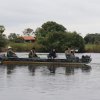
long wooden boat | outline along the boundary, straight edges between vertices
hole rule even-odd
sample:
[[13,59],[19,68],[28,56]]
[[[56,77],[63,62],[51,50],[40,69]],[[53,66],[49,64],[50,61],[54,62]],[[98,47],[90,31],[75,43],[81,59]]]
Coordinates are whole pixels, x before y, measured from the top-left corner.
[[90,56],[85,56],[79,59],[78,57],[75,57],[74,59],[70,58],[72,59],[49,59],[35,58],[13,58],[15,57],[10,58],[4,57],[5,58],[0,58],[1,64],[49,64],[64,65],[80,65],[87,64],[91,62],[91,60]]

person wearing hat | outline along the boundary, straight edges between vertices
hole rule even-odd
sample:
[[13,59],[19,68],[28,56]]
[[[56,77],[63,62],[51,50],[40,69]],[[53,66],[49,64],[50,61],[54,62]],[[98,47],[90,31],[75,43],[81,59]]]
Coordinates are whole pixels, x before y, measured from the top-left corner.
[[14,51],[13,51],[11,46],[8,46],[7,55],[7,57],[17,57],[17,56]]
[[28,54],[29,58],[33,58],[38,57],[36,53],[34,46],[31,51],[30,49],[29,56]]

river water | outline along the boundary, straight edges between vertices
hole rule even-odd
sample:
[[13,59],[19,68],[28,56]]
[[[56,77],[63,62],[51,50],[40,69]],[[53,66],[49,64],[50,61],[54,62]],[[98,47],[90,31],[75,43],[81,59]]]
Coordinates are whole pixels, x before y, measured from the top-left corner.
[[[20,66],[16,65],[0,65],[0,100],[100,100],[100,53],[85,53],[85,55],[91,55],[92,61],[90,64],[85,67],[79,67],[75,68],[71,66],[69,67],[63,67],[65,66],[58,67],[54,65],[52,66],[38,65],[24,65]],[[18,53],[16,54],[20,57],[26,57],[29,55],[26,53]],[[46,58],[47,56],[47,54],[39,53],[37,54],[42,58]],[[59,53],[58,56],[58,58],[65,58],[65,56],[63,53]],[[76,54],[76,56],[81,56],[84,54]]]

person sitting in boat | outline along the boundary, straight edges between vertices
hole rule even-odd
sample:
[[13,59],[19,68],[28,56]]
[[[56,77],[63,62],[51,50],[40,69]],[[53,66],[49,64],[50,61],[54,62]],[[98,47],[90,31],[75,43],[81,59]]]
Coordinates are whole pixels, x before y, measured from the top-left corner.
[[8,46],[7,55],[7,57],[12,57],[16,58],[17,56],[13,50],[12,51],[12,47]]
[[76,57],[75,56],[75,50],[71,50],[70,58],[73,62],[74,61]]
[[49,56],[47,57],[52,59],[53,57],[53,59],[57,57],[56,52],[55,48],[54,50],[53,48],[48,55]]
[[34,46],[31,51],[30,49],[29,56],[29,58],[33,58],[38,57],[36,53]]
[[5,54],[0,54],[0,61],[2,61],[2,59],[6,57]]
[[70,48],[66,48],[65,53],[66,59],[70,59],[71,53],[71,49]]

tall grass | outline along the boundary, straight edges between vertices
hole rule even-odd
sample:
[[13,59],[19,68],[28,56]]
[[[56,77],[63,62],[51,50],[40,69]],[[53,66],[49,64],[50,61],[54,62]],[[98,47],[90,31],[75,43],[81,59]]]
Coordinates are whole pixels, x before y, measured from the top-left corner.
[[34,45],[33,43],[9,43],[9,44],[15,51],[20,52],[27,51],[31,50]]
[[37,42],[33,43],[13,43],[11,42],[7,45],[10,45],[13,49],[14,51],[21,52],[25,52],[30,51],[34,46],[36,49],[36,51],[44,51],[41,49],[45,48],[43,46],[36,43]]
[[[36,51],[41,52],[45,52],[45,47],[44,46],[39,44],[36,42],[34,43],[9,43],[9,45],[15,50],[13,51],[22,52],[26,52],[31,50],[33,46],[34,47],[36,48]],[[85,52],[89,52],[100,53],[100,45],[98,44],[86,44],[85,47]]]
[[86,44],[85,47],[85,51],[88,52],[100,53],[100,44]]

